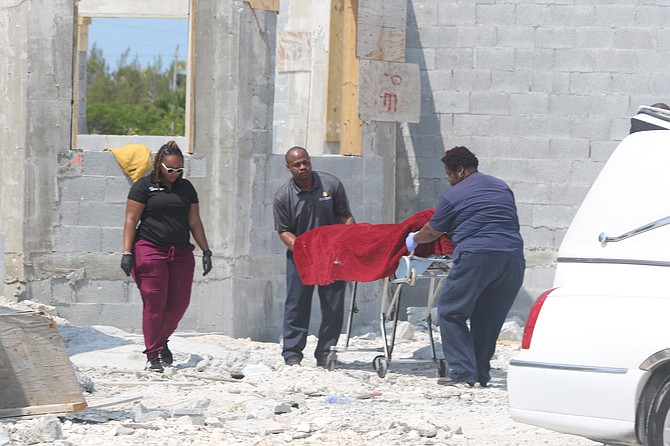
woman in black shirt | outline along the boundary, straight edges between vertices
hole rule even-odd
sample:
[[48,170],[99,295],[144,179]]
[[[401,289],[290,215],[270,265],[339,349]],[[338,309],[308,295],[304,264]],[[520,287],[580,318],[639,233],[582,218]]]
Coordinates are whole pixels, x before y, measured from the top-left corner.
[[189,305],[194,272],[195,261],[193,253],[194,247],[190,242],[191,234],[203,252],[203,277],[212,269],[211,256],[199,211],[198,196],[192,184],[183,178],[184,160],[182,152],[174,141],[168,141],[155,155],[153,172],[137,181],[130,190],[127,201],[123,240],[124,250],[121,267],[128,276],[132,275],[140,291],[143,302],[142,324],[149,370],[163,372],[163,365],[171,365],[174,359],[166,343],[175,330]]

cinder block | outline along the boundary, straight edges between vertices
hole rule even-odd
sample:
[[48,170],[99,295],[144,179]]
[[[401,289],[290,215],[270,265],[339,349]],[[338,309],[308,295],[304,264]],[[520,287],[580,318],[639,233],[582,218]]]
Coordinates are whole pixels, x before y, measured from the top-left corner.
[[74,291],[72,287],[67,279],[59,278],[53,278],[51,286],[51,304],[57,307],[61,305],[68,305],[74,303]]
[[571,182],[591,185],[602,169],[605,163],[603,162],[575,161],[572,168]]
[[591,143],[588,139],[566,138],[553,138],[550,142],[550,152],[547,157],[551,159],[580,160],[588,160],[591,156],[590,150]]
[[114,176],[121,177],[125,175],[121,167],[117,161],[113,153],[109,151],[83,151],[83,168],[82,173],[86,176]]
[[636,9],[636,20],[638,24],[648,26],[649,29],[665,27],[670,21],[670,10],[664,2],[658,1],[656,5],[638,5]]
[[124,291],[124,285],[122,281],[99,280],[89,280],[78,281],[75,291],[75,299],[77,303],[118,303],[120,304],[125,302]]
[[[536,77],[542,76],[541,79],[545,79],[552,74],[555,67],[554,60],[555,52],[550,49],[543,49],[539,48],[533,49],[519,48],[515,50],[515,58],[517,69],[526,68],[524,69],[532,70]],[[538,86],[536,91],[549,91],[545,88]],[[548,85],[552,85],[549,81],[544,83]],[[563,76],[568,76],[568,74],[564,72]]]
[[523,226],[520,231],[523,239],[525,248],[534,250],[541,249],[554,249],[554,238],[555,230],[548,228],[532,228],[528,226]]
[[557,182],[574,181],[572,175],[574,163],[569,160],[529,159],[526,166],[528,170],[526,177],[527,181],[538,182]]
[[575,48],[576,36],[575,28],[563,26],[539,26],[536,28],[535,39],[535,44],[537,48],[567,49]]
[[123,248],[123,228],[115,228],[105,227],[101,229],[101,242],[100,251],[102,252],[115,253],[122,252]]
[[79,226],[112,227],[122,228],[124,223],[125,207],[125,203],[111,203],[103,201],[89,201],[80,201]]
[[590,189],[590,185],[584,184],[575,184],[567,182],[565,183],[551,183],[551,199],[547,203],[562,205],[576,206],[580,205],[583,200]]
[[456,91],[452,92],[438,92],[434,94],[435,108],[436,113],[448,113],[452,114],[463,113],[469,113],[470,109],[469,100],[469,93],[466,91],[461,92]]
[[551,195],[552,189],[550,184],[545,183],[523,182],[513,182],[511,187],[517,200],[528,203],[549,204],[553,204],[551,200]]
[[408,17],[413,16],[419,29],[425,27],[438,26],[438,5],[434,3],[433,4],[427,3],[416,3],[412,8],[408,8]]
[[606,49],[614,47],[613,42],[615,29],[610,27],[596,26],[590,26],[581,26],[576,29],[576,48],[581,49]]
[[563,228],[567,228],[572,220],[576,209],[572,206],[548,205],[537,205],[533,207],[532,222],[532,227]]
[[496,45],[496,27],[491,25],[464,26],[460,25],[457,30],[455,47],[473,48],[482,47],[492,47]]
[[[453,87],[458,92],[489,91],[491,83],[491,70],[486,68],[481,69],[453,69]],[[454,111],[448,110],[445,112],[452,112]],[[436,106],[438,105],[436,100]]]
[[75,325],[86,326],[103,324],[106,325],[110,325],[110,321],[101,322],[100,317],[100,303],[91,303],[87,304],[57,305],[58,315],[68,320],[71,324]]
[[572,121],[570,135],[572,135],[590,140],[606,140],[610,137],[611,119],[603,116],[586,116]]
[[[99,304],[99,319],[106,325],[111,325],[127,331],[141,334],[142,327],[141,323],[142,311],[142,305],[125,303],[121,304],[115,303],[108,303],[104,302]],[[137,350],[142,351],[141,346]]]
[[101,229],[98,227],[90,227],[76,226],[69,228],[71,237],[69,241],[69,252],[99,252],[101,244]]
[[595,141],[591,143],[591,159],[594,161],[598,161],[602,162],[607,161],[615,149],[618,144],[618,141]]
[[486,92],[472,91],[470,99],[470,107],[472,113],[476,113],[500,115],[509,115],[510,111],[510,93]]
[[59,218],[59,223],[64,226],[74,226],[78,224],[79,218],[79,201],[62,201],[58,204]]
[[637,6],[637,2],[629,2],[629,4],[613,5],[595,5],[595,23],[601,26],[617,27],[628,26],[636,21]]
[[438,9],[438,26],[452,26],[475,25],[477,17],[476,16],[476,4],[467,2],[440,2]]
[[611,73],[611,79],[612,93],[617,94],[647,94],[652,89],[650,76],[646,73]]
[[436,51],[436,69],[441,71],[448,72],[454,69],[470,69],[474,67],[474,48],[438,48]]
[[516,11],[516,23],[521,25],[536,26],[547,25],[553,23],[551,15],[547,13],[548,6],[546,4],[526,3],[522,7],[518,7]]
[[476,18],[477,24],[491,24],[497,26],[514,24],[516,20],[516,6],[512,4],[478,4],[476,7]]
[[85,200],[96,201],[104,199],[105,193],[105,186],[104,179],[100,177],[93,177],[83,176],[81,177],[62,177],[58,179],[59,192],[59,199],[62,201],[74,201]]
[[573,73],[571,77],[570,89],[572,93],[578,94],[603,95],[608,93],[611,89],[611,79],[609,73]]
[[421,70],[432,70],[436,68],[436,49],[430,48],[408,48],[406,51],[406,57],[405,59],[406,63],[413,63],[419,65]]
[[109,177],[105,178],[104,183],[105,190],[104,197],[104,201],[110,203],[121,203],[125,206],[128,194],[133,184],[132,180],[128,176],[124,175],[123,177]]
[[[427,27],[419,30],[421,44],[421,48],[430,48],[434,49],[457,46],[455,44],[458,39],[458,31],[456,27]],[[464,46],[463,44],[458,46]]]

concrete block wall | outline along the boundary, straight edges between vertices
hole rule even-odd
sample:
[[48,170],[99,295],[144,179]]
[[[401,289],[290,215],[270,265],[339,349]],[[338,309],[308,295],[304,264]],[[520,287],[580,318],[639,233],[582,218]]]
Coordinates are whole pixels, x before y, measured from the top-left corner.
[[506,180],[515,192],[526,246],[527,272],[520,300],[531,300],[551,286],[558,247],[573,216],[590,186],[614,148],[629,133],[630,121],[638,106],[670,101],[670,24],[670,3],[635,1],[615,4],[597,1],[566,2],[558,1],[534,2],[524,0],[478,1],[408,0],[407,62],[418,63],[421,69],[422,93],[421,123],[402,126],[402,141],[398,147],[398,160],[407,168],[398,170],[398,220],[421,208],[432,207],[447,184],[439,159],[445,150],[457,145],[465,145],[475,152],[480,161],[480,170]]

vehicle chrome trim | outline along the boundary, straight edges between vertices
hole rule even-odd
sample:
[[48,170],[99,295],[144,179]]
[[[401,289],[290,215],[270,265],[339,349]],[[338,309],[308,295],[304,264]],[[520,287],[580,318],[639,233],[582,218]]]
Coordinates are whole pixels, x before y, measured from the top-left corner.
[[665,349],[655,353],[651,355],[641,363],[640,368],[645,371],[649,371],[659,364],[670,360],[670,349]]
[[548,369],[585,372],[615,374],[627,374],[628,369],[624,368],[606,367],[593,366],[560,364],[556,363],[550,363],[527,361],[515,359],[511,359],[510,365],[521,367],[539,368]]
[[604,232],[599,235],[598,240],[600,243],[615,242],[629,238],[639,234],[665,225],[670,224],[670,216],[668,216],[652,222],[651,222],[640,227],[636,228],[624,233],[617,236],[609,236]]
[[650,260],[628,259],[619,259],[597,258],[568,257],[558,257],[556,262],[563,263],[580,263],[603,264],[619,264],[636,265],[651,266],[670,267],[670,261],[654,261]]

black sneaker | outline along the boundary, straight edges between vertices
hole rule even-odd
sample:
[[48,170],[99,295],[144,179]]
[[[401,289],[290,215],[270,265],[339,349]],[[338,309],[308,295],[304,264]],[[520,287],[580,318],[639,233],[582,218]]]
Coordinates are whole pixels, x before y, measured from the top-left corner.
[[145,370],[151,371],[159,373],[163,373],[164,371],[163,365],[161,363],[161,359],[160,357],[150,358],[149,360],[146,367],[145,366]]
[[164,347],[160,352],[160,358],[163,364],[168,365],[172,365],[173,361],[173,356],[167,345],[169,341],[165,341]]
[[286,357],[285,360],[285,364],[289,366],[300,366],[301,364],[301,359],[300,357],[296,355],[291,355],[293,356]]

